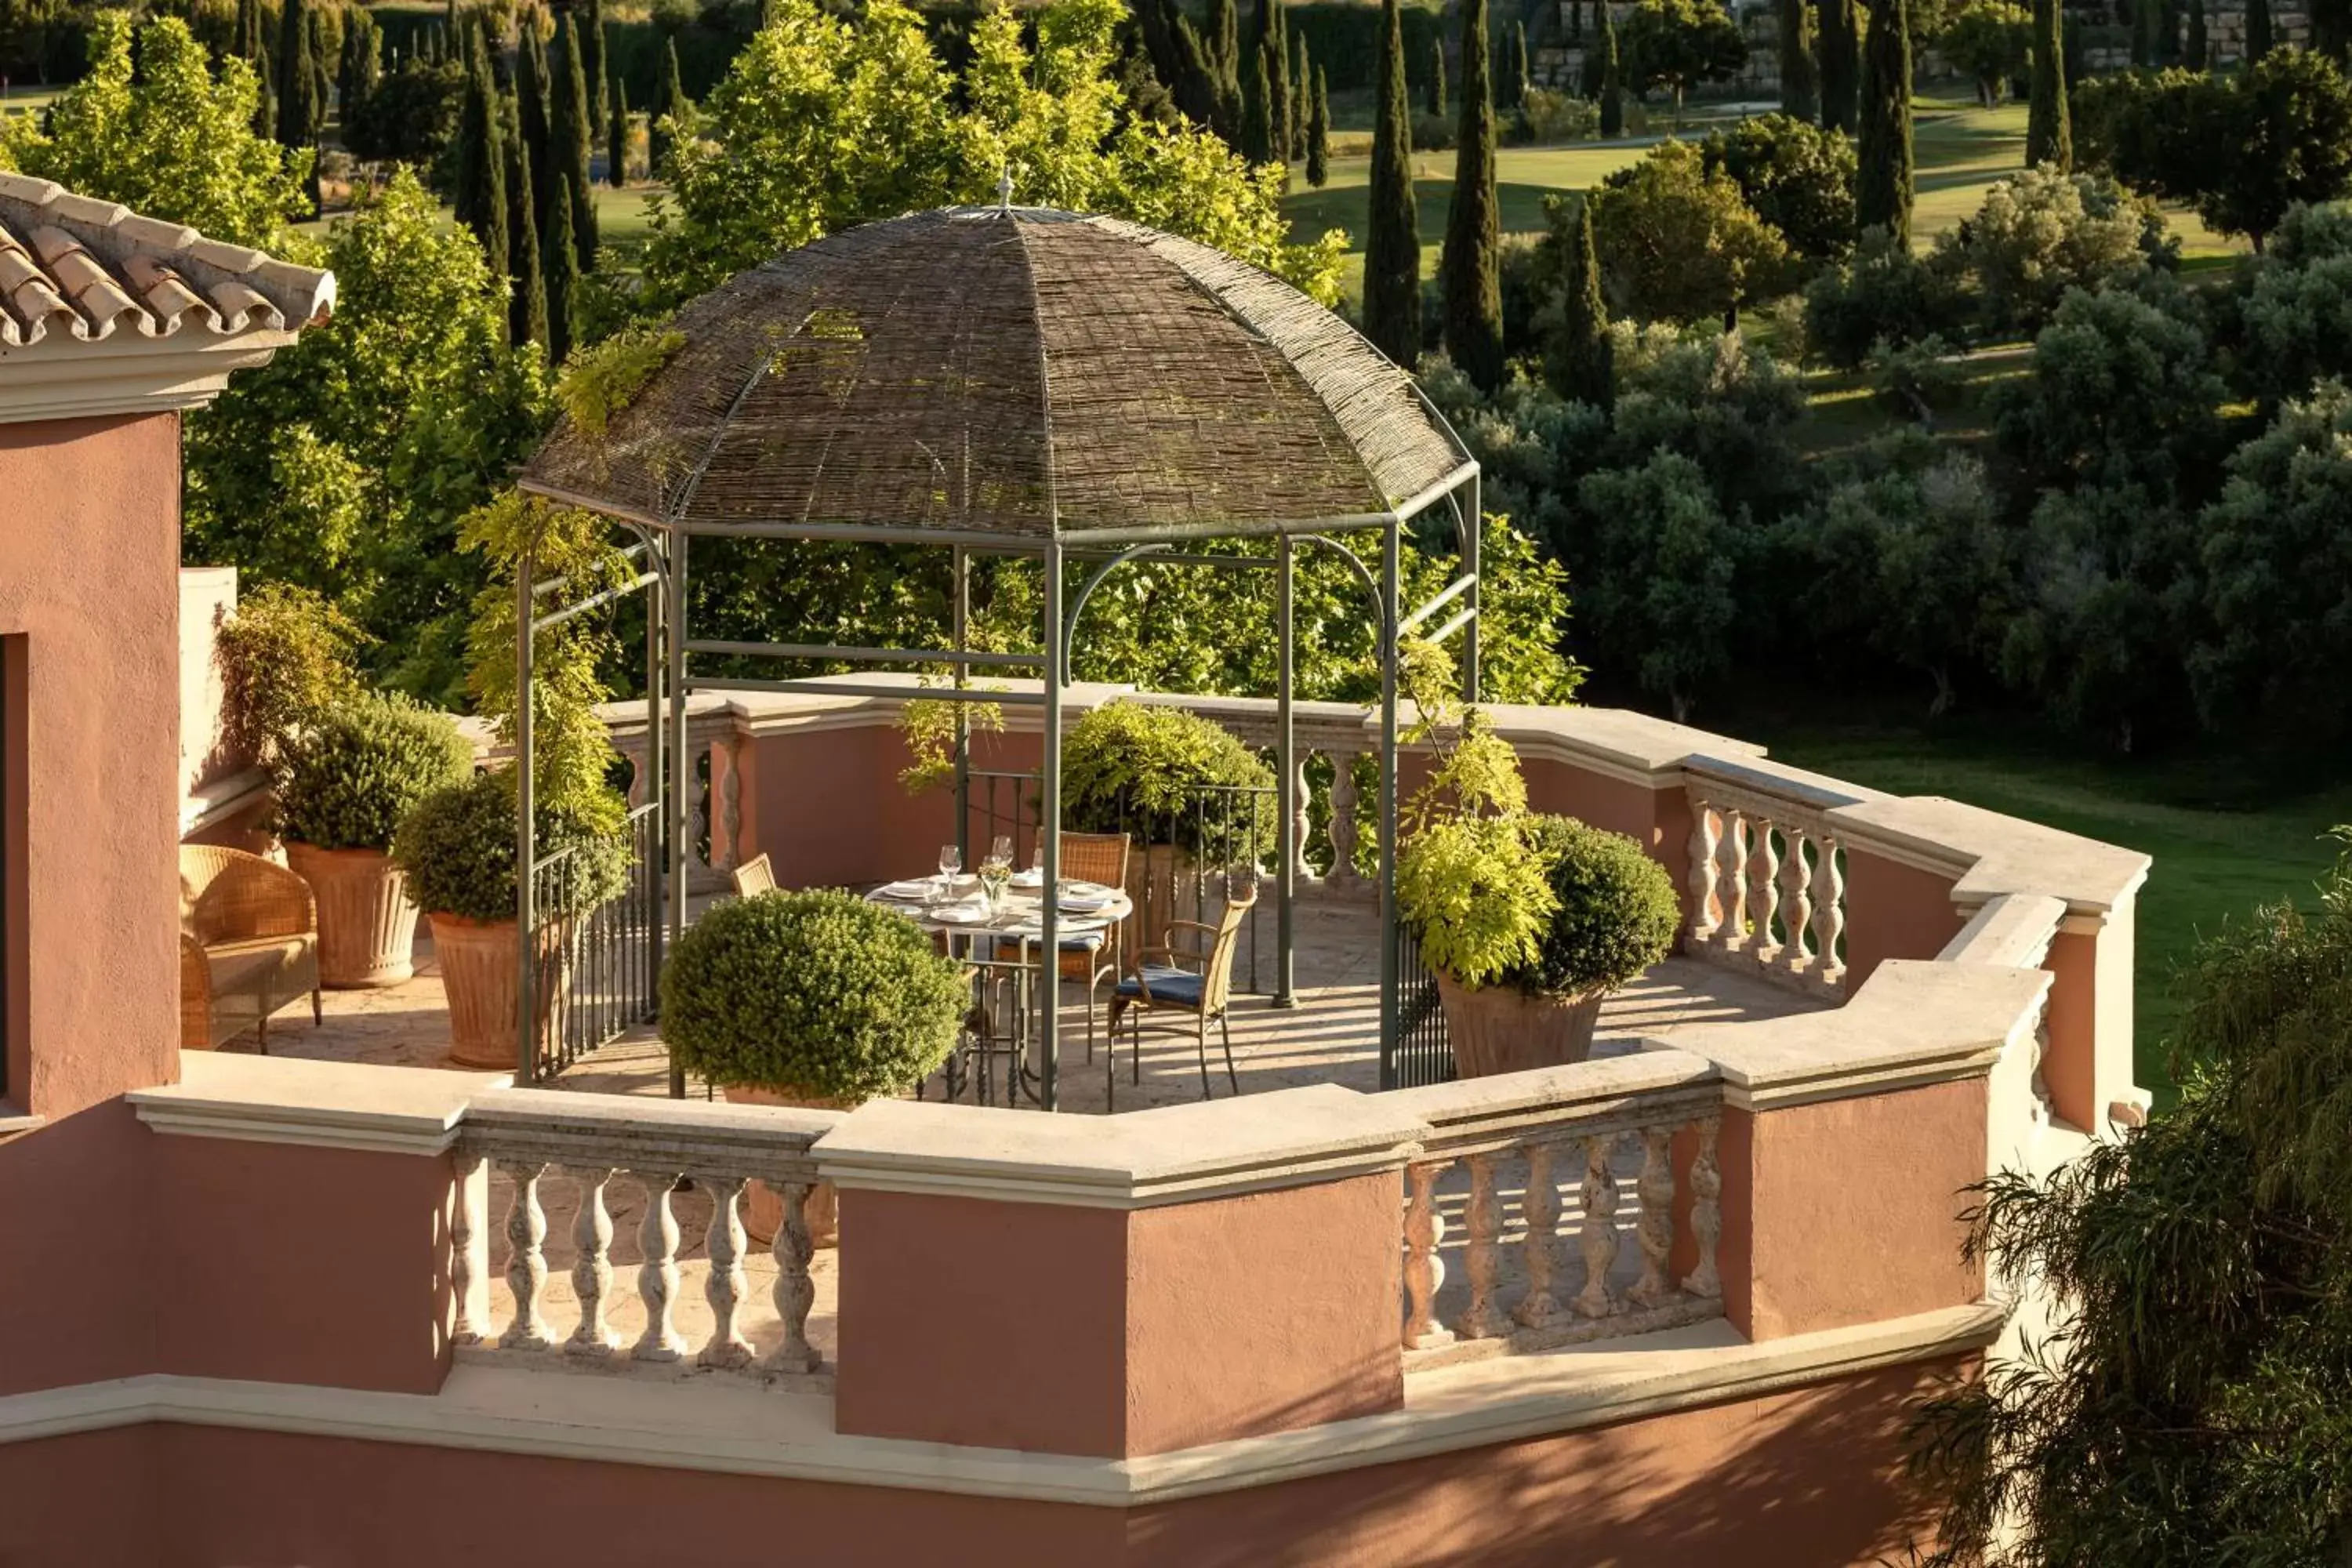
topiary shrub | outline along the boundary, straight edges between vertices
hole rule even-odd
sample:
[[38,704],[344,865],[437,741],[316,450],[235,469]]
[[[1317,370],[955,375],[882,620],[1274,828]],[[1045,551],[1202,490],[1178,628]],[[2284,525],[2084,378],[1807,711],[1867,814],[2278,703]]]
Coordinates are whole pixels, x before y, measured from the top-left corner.
[[[499,769],[444,786],[425,795],[402,820],[392,842],[391,858],[407,875],[410,898],[425,911],[482,921],[511,921],[517,913],[516,852],[517,805],[511,769]],[[625,887],[629,848],[624,837],[584,823],[570,813],[541,811],[537,825],[537,847],[542,858],[570,849],[567,859],[545,878],[539,902],[542,914],[560,916],[582,914],[613,900]]]
[[388,850],[403,818],[429,793],[466,779],[471,768],[471,748],[449,716],[395,697],[367,695],[331,708],[282,746],[276,789],[284,837],[322,849]]
[[1615,990],[1667,955],[1680,923],[1680,906],[1670,875],[1629,837],[1593,827],[1572,817],[1538,814],[1523,819],[1522,832],[1536,858],[1544,865],[1555,904],[1539,939],[1539,956],[1505,976],[1527,992],[1565,994]]
[[1121,700],[1097,708],[1070,727],[1064,739],[1061,772],[1065,830],[1097,833],[1128,832],[1152,842],[1172,842],[1193,854],[1213,853],[1229,860],[1261,861],[1273,847],[1276,828],[1272,809],[1261,809],[1253,836],[1245,800],[1236,799],[1229,819],[1213,798],[1204,814],[1195,806],[1198,791],[1217,786],[1271,790],[1276,786],[1272,770],[1222,726],[1183,710]]
[[224,740],[232,751],[265,765],[275,763],[287,742],[333,706],[361,692],[353,660],[366,638],[361,629],[329,601],[311,590],[286,584],[265,584],[245,595],[218,632],[215,656],[224,681]]
[[806,1098],[861,1100],[898,1092],[938,1068],[950,1050],[971,998],[959,970],[912,921],[844,891],[768,892],[717,905],[684,933],[668,956],[661,979],[661,1032],[677,1064],[716,1084],[767,1087]]

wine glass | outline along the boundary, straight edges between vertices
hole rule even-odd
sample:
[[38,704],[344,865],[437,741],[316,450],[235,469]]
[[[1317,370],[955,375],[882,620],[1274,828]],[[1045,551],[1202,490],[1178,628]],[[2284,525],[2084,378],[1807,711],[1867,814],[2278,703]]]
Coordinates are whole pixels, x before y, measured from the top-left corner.
[[942,897],[951,890],[954,879],[961,870],[962,858],[961,847],[954,844],[946,844],[940,848],[938,863]]
[[1009,868],[1013,861],[1013,840],[1010,835],[998,835],[993,839],[990,852],[990,858],[1001,862]]

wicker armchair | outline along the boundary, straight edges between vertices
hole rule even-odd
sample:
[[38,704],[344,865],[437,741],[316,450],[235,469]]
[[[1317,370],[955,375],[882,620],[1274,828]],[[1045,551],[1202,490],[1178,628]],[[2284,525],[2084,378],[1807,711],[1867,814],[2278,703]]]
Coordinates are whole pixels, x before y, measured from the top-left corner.
[[737,897],[749,897],[776,889],[777,886],[769,855],[763,852],[751,860],[739,865],[730,873],[732,890]]
[[312,891],[300,876],[259,856],[225,847],[184,845],[180,849],[183,1049],[214,1049],[251,1027],[266,1055],[268,1020],[278,1010],[310,994],[315,1025],[323,1022],[317,959],[317,921]]
[[[1174,1028],[1192,1032],[1195,1040],[1204,1100],[1212,1093],[1205,1046],[1207,1026],[1213,1020],[1219,1026],[1230,1087],[1239,1092],[1227,1019],[1232,967],[1241,929],[1258,900],[1254,874],[1237,893],[1229,876],[1226,901],[1215,926],[1187,921],[1171,921],[1160,946],[1140,950],[1129,973],[1118,982],[1110,1005],[1106,1057],[1108,1104],[1115,1083],[1115,1046],[1121,1016],[1133,1009],[1131,1074],[1139,1082],[1141,1037],[1146,1016],[1157,1013],[1177,1015]],[[1193,942],[1180,947],[1177,932],[1192,932]]]

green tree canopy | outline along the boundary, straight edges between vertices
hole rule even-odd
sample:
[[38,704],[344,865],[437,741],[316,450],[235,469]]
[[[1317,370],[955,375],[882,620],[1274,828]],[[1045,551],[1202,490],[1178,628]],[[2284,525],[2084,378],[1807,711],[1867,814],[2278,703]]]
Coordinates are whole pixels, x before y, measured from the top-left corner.
[[1970,0],[1950,20],[1936,39],[1936,47],[1948,61],[1975,82],[1979,101],[1987,107],[1999,103],[2006,93],[2009,81],[2025,69],[2032,48],[2033,24],[2032,12],[2007,0]]
[[[2155,237],[2164,232],[2160,217],[2103,175],[2064,174],[2046,164],[1994,183],[1977,213],[1938,240],[1937,261],[1973,281],[1983,324],[1996,332],[2034,332],[2050,320],[2070,289],[2092,289],[2142,274],[2149,264]],[[2169,250],[2152,251],[2169,261]]]
[[1625,20],[1620,35],[1623,69],[1638,92],[1667,89],[1678,110],[1688,88],[1734,77],[1747,59],[1747,44],[1737,24],[1716,0],[1640,0]]
[[1789,249],[1786,241],[1748,205],[1738,183],[1726,172],[1709,173],[1699,147],[1670,139],[1628,167],[1612,174],[1588,197],[1604,287],[1613,311],[1641,320],[1687,322],[1734,316],[1741,305],[1771,290],[1783,278]]
[[1835,260],[1851,253],[1854,237],[1853,187],[1856,163],[1853,142],[1841,132],[1824,130],[1786,112],[1745,118],[1730,128],[1712,132],[1702,145],[1707,173],[1727,172],[1756,215],[1780,232],[1792,251],[1811,260]]

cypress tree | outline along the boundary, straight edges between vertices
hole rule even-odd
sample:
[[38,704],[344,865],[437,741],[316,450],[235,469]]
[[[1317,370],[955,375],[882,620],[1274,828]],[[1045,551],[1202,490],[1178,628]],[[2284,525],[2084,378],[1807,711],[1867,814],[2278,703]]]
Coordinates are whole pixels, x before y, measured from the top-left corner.
[[2187,17],[2187,33],[2182,62],[2188,69],[2201,72],[2209,68],[2210,52],[2207,21],[2202,0],[2189,0]]
[[2160,67],[2178,66],[2180,57],[2180,10],[2177,0],[2158,0],[2154,60]]
[[2247,0],[2244,20],[2243,64],[2251,65],[2258,61],[2271,50],[2274,44],[2273,25],[2268,0]]
[[589,97],[591,114],[590,128],[593,135],[602,136],[605,129],[604,101],[608,70],[605,32],[600,0],[582,0],[585,17],[580,24],[583,70],[592,89]]
[[549,205],[542,252],[549,363],[559,366],[569,353],[573,341],[581,275],[574,246],[564,239],[572,224],[570,179],[559,176]]
[[1252,52],[1250,79],[1244,100],[1244,111],[1238,152],[1249,163],[1259,164],[1273,161],[1273,129],[1270,121],[1272,89],[1269,81],[1265,50],[1259,49]]
[[1613,344],[1590,224],[1590,199],[1578,199],[1570,233],[1565,237],[1567,272],[1561,320],[1544,347],[1546,378],[1561,397],[1606,410],[1613,407]]
[[1381,47],[1377,80],[1376,118],[1369,189],[1370,205],[1364,275],[1363,321],[1366,337],[1391,359],[1409,371],[1417,365],[1421,342],[1420,244],[1411,163],[1411,120],[1399,0],[1383,0]]
[[346,14],[344,40],[338,85],[343,121],[347,126],[355,112],[374,91],[382,79],[381,31],[371,12],[356,6]]
[[1270,150],[1273,161],[1287,161],[1295,131],[1288,32],[1282,0],[1259,0],[1265,35],[1264,43],[1269,94],[1267,114]]
[[1212,0],[1206,37],[1215,97],[1212,128],[1231,145],[1241,146],[1243,109],[1241,44],[1236,0]]
[[331,60],[327,41],[326,17],[322,10],[314,8],[310,11],[307,23],[309,37],[309,55],[312,75],[311,96],[314,108],[312,136],[315,142],[323,132],[332,106],[336,77],[335,63]]
[[1425,107],[1427,114],[1433,119],[1442,120],[1447,116],[1446,60],[1442,37],[1432,38],[1429,68],[1425,86]]
[[509,267],[505,174],[506,158],[500,137],[501,109],[488,61],[489,47],[484,26],[464,28],[467,80],[455,150],[453,207],[456,217],[479,240],[493,274],[505,277]]
[[1910,88],[1911,60],[1907,0],[1881,0],[1871,27],[1864,58],[1855,204],[1858,228],[1885,227],[1902,247],[1909,244],[1913,188],[1913,159]]
[[1782,111],[1803,121],[1817,121],[1821,113],[1820,86],[1814,60],[1811,0],[1778,0],[1780,94]]
[[2153,63],[2155,50],[2156,14],[2161,0],[2132,0],[2129,41],[2129,60],[2134,68],[2146,69]]
[[1491,84],[1487,0],[1464,0],[1463,15],[1461,103],[1455,171],[1441,264],[1444,308],[1444,338],[1453,360],[1482,391],[1491,393],[1502,384],[1505,371],[1499,282],[1499,227],[1496,165],[1496,121]]
[[669,144],[669,137],[657,128],[662,118],[683,113],[686,104],[679,76],[675,39],[666,41],[663,66],[649,121],[649,174],[656,179],[660,178]]
[[1329,112],[1328,100],[1328,85],[1323,69],[1318,66],[1314,72],[1314,91],[1309,121],[1306,155],[1307,181],[1311,187],[1321,188],[1328,182],[1329,153]]
[[2072,168],[2071,126],[2062,31],[2063,12],[2059,0],[2033,0],[2033,37],[2026,157],[2029,167],[2049,163],[2064,171]]
[[315,34],[307,0],[283,0],[277,59],[276,98],[278,103],[276,138],[285,147],[299,149],[314,143],[321,120],[316,96],[317,76],[310,55]]
[[610,97],[611,111],[607,119],[606,134],[608,168],[607,183],[616,190],[625,185],[628,136],[628,111],[624,81],[614,73],[610,81]]
[[1821,0],[1817,37],[1818,72],[1822,122],[1824,127],[1855,134],[1858,127],[1860,79],[1858,22],[1853,0]]
[[2348,51],[2352,51],[2352,9],[2347,9],[2347,0],[2312,0],[2307,8],[2310,49],[2341,67]]
[[1293,124],[1291,155],[1295,160],[1307,157],[1310,140],[1316,76],[1310,61],[1308,47],[1304,31],[1292,33],[1292,61],[1291,88]]
[[[1580,52],[1579,90],[1583,100],[1597,104],[1601,101],[1606,62],[1601,37],[1596,36]],[[1605,33],[1611,26],[1606,0],[1595,0],[1596,27]]]
[[1531,63],[1524,21],[1513,23],[1506,91],[1508,107],[1515,110],[1524,107],[1528,91],[1532,82]]
[[505,142],[508,192],[508,220],[511,268],[509,321],[509,341],[518,347],[532,341],[546,346],[548,331],[545,288],[529,158],[519,133]]
[[1601,29],[1599,50],[1601,62],[1598,95],[1600,133],[1605,138],[1614,138],[1622,134],[1623,124],[1623,96],[1618,41],[1612,14],[1605,0],[1596,0]]
[[[561,228],[551,225],[543,239],[545,248],[553,247],[554,237],[569,229],[578,273],[593,270],[598,246],[595,210],[591,190],[588,95],[577,32],[568,13],[559,20],[551,67],[551,184],[564,189],[567,224]],[[562,310],[551,276],[550,310],[551,324]]]
[[257,46],[253,67],[259,87],[253,127],[254,135],[265,139],[274,139],[277,132],[278,109],[274,73],[267,42]]
[[232,53],[252,64],[261,58],[264,47],[264,23],[260,0],[238,0],[233,36]]
[[1580,43],[1583,36],[1583,16],[1582,0],[1570,0],[1569,14],[1569,35],[1571,41]]
[[548,61],[538,29],[538,12],[533,8],[522,12],[516,69],[517,124],[529,165],[531,189],[542,202],[551,194],[550,101],[548,87]]

